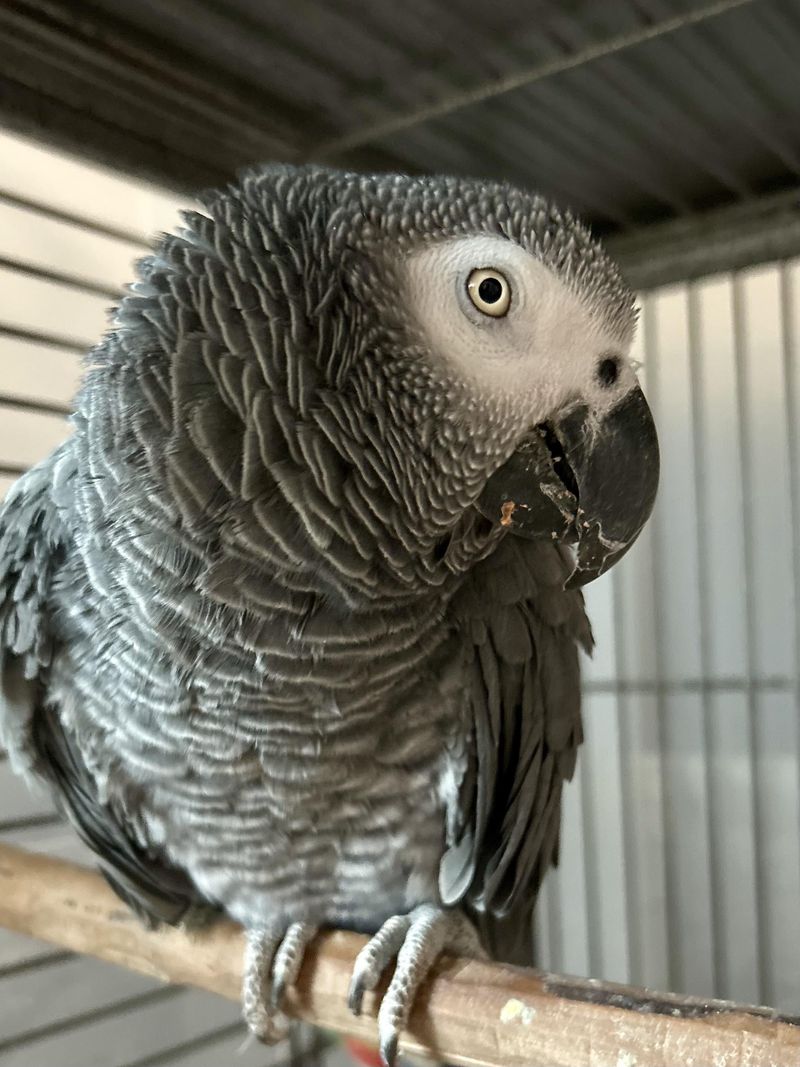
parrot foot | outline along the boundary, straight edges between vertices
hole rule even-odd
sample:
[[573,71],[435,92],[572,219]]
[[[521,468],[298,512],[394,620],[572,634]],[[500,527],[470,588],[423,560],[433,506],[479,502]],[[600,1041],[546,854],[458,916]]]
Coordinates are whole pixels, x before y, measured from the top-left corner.
[[301,966],[306,946],[319,929],[311,924],[296,922],[281,932],[270,929],[257,929],[248,931],[242,991],[242,1010],[245,1021],[251,1033],[266,1044],[272,1044],[285,1038],[288,1034],[289,1022],[280,1007],[286,989],[295,983]]
[[476,929],[462,912],[426,904],[418,907],[408,915],[390,917],[360,952],[355,963],[347,1004],[354,1014],[360,1014],[365,991],[374,989],[387,966],[396,957],[396,969],[388,989],[382,1000],[378,1015],[380,1053],[387,1067],[392,1067],[396,1059],[400,1034],[407,1022],[418,989],[441,953],[447,951],[474,958],[485,957]]

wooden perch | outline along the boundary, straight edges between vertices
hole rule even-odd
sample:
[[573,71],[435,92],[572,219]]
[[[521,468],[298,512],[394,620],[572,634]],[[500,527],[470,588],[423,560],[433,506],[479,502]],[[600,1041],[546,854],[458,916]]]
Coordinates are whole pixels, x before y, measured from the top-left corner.
[[[800,1020],[784,1018],[768,1010],[649,992],[635,988],[555,976],[467,960],[444,959],[419,998],[402,1048],[457,1064],[587,1067],[672,1067],[692,1065],[800,1067]],[[94,871],[0,843],[0,925],[150,975],[166,982],[195,986],[237,1001],[239,994],[243,948],[243,932],[234,924],[223,920],[201,934],[189,935],[177,930],[147,932]],[[356,1020],[346,1009],[346,995],[354,958],[366,939],[346,931],[321,935],[310,948],[297,987],[288,998],[287,1012],[324,1027],[370,1040],[375,1037],[376,996],[366,995],[364,1016]]]

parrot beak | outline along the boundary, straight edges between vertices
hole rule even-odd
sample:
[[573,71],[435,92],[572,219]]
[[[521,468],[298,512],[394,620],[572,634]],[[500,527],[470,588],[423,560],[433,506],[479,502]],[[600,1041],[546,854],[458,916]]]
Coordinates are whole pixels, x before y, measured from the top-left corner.
[[576,565],[565,588],[581,587],[604,573],[625,554],[638,536],[653,509],[659,477],[659,451],[654,421],[641,389],[637,386],[609,411],[599,417],[586,405],[571,406],[563,415],[536,428],[509,459],[490,477],[477,504],[482,514],[522,536],[576,544]]

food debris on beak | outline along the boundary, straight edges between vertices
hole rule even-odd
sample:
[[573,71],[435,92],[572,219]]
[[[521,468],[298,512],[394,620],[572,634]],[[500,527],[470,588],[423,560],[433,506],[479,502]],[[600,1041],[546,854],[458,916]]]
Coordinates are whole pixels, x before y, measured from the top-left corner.
[[510,526],[512,523],[512,517],[517,505],[512,501],[509,500],[504,502],[501,507],[501,514],[500,525],[506,527]]

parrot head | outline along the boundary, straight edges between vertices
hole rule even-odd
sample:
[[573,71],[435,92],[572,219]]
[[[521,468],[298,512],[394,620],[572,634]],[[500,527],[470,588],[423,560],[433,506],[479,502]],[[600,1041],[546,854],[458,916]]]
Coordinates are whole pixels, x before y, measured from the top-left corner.
[[[656,431],[629,357],[636,315],[634,298],[611,259],[578,221],[541,197],[505,184],[459,178],[362,175],[317,166],[255,168],[229,189],[205,197],[206,215],[186,214],[187,228],[165,242],[117,317],[122,327],[131,326],[140,349],[145,331],[159,330],[159,341],[175,351],[172,385],[173,433],[166,450],[177,488],[193,485],[201,469],[233,539],[258,526],[277,560],[306,560],[331,586],[375,597],[441,584],[486,556],[503,536],[547,539],[575,546],[574,586],[606,571],[634,541],[653,507],[659,465]],[[209,513],[184,491],[176,492],[186,522],[206,521]],[[175,312],[163,301],[172,292]]]
[[[369,367],[373,386],[380,381],[387,405],[393,400],[419,432],[404,453],[423,481],[441,487],[436,502],[425,491],[420,513],[447,512],[444,499],[468,500],[493,526],[515,535],[566,542],[575,545],[575,568],[568,585],[584,585],[607,570],[631,547],[652,511],[659,479],[659,451],[654,423],[629,355],[635,327],[635,300],[615,265],[580,222],[539,197],[506,185],[458,179],[351,176],[359,209],[339,266],[358,305],[356,320],[367,343],[354,363]],[[422,461],[435,454],[433,469]],[[447,455],[435,446],[446,441]]]

